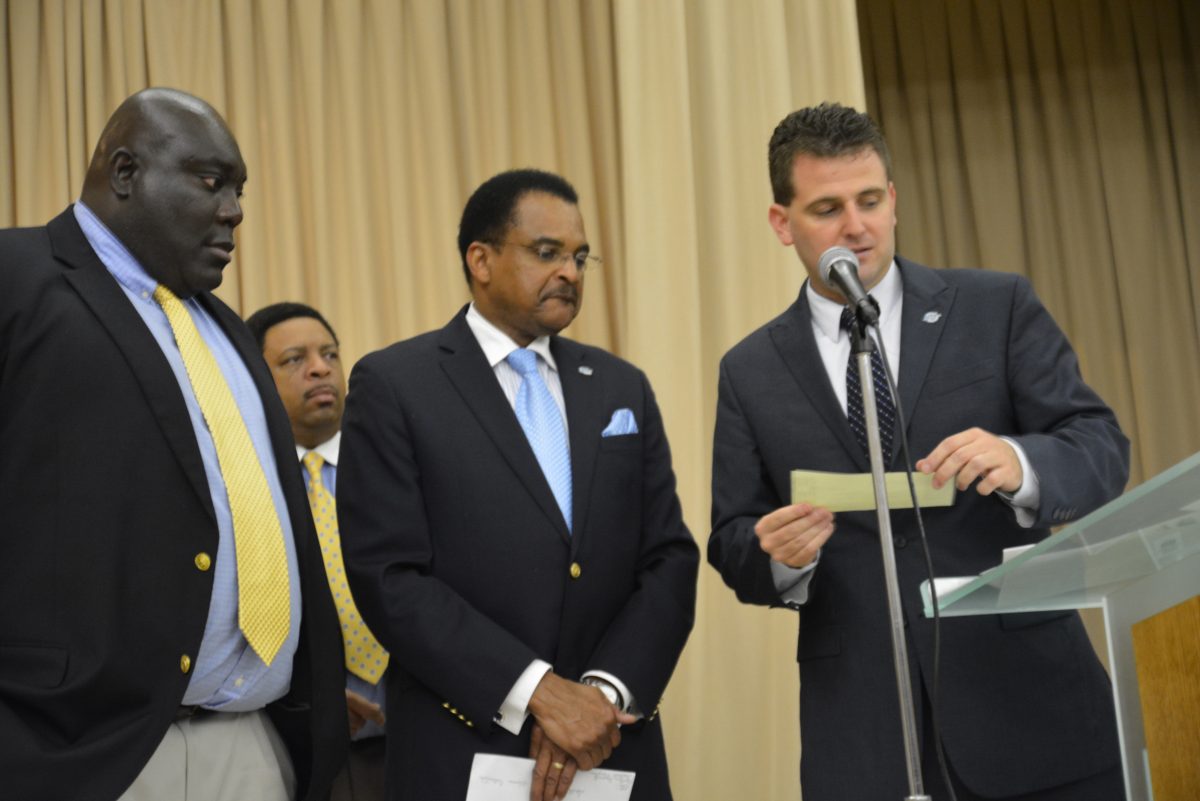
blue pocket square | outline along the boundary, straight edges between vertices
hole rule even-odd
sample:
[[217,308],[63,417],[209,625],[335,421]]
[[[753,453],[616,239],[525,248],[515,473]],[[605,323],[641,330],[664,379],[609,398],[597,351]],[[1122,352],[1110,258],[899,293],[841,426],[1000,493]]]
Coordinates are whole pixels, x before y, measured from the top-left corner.
[[606,428],[601,433],[601,437],[608,437],[635,434],[638,433],[638,428],[633,414],[631,410],[627,408],[621,408],[614,412],[610,421]]

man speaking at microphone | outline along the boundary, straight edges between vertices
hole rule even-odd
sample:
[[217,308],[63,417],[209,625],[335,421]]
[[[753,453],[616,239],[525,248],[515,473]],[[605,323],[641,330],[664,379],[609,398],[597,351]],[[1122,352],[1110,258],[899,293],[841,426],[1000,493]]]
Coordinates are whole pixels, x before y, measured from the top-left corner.
[[[769,166],[774,199],[768,219],[782,245],[794,247],[809,275],[789,309],[736,345],[721,362],[714,446],[712,531],[707,556],[743,602],[796,609],[800,618],[802,789],[805,799],[902,799],[908,788],[877,521],[874,511],[837,514],[790,498],[790,470],[802,469],[852,473],[870,472],[859,382],[844,321],[846,277],[855,273],[877,314],[917,470],[959,490],[952,506],[922,511],[937,575],[975,575],[998,563],[1003,548],[1040,541],[1052,527],[1079,518],[1121,493],[1128,476],[1128,444],[1112,412],[1083,381],[1071,345],[1021,276],[978,270],[934,270],[895,255],[896,197],[886,143],[870,117],[835,103],[794,111],[777,126],[769,146]],[[1004,798],[1025,801],[1113,801],[1124,797],[1110,687],[1075,611],[942,619],[939,719],[951,779],[958,800]],[[938,770],[931,720],[934,669],[933,622],[924,618],[918,587],[926,575],[915,514],[909,509],[891,513],[926,792],[939,801],[950,797]],[[878,350],[872,357],[885,468],[904,470],[895,413]],[[822,280],[821,256],[834,247],[850,250],[837,267],[841,280]]]

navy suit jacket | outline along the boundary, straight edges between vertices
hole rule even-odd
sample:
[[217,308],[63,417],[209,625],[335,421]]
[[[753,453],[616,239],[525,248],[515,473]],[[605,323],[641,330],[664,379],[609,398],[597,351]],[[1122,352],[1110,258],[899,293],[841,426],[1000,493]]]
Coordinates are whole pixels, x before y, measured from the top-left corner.
[[[623,680],[650,719],[622,729],[622,741],[604,767],[637,771],[634,799],[670,798],[660,720],[653,715],[693,623],[698,550],[682,521],[662,420],[646,377],[631,365],[603,351],[557,337],[551,343],[565,399],[573,476],[573,535],[567,526],[515,415],[465,318],[465,308],[445,327],[364,357],[353,370],[343,424],[338,487],[339,523],[351,588],[367,623],[391,654],[387,693],[389,794],[395,800],[464,797],[474,753],[528,756],[530,720],[518,738],[495,725],[492,719],[519,676],[536,657],[551,663],[558,674],[574,680],[589,668],[608,671]],[[631,409],[639,430],[633,435],[600,437],[615,410]]]
[[[1035,527],[1022,528],[1001,498],[962,491],[952,507],[923,510],[935,571],[940,576],[975,575],[1000,562],[1002,548],[1040,541],[1055,526],[1084,515],[1120,493],[1128,476],[1128,445],[1111,411],[1080,377],[1077,359],[1063,334],[1022,277],[980,270],[935,270],[898,258],[904,291],[898,388],[913,460],[923,457],[947,436],[974,426],[1019,442],[1039,477],[1041,498]],[[1115,721],[1109,683],[1075,612],[942,619],[941,721],[948,760],[967,786],[983,796],[1008,796],[1069,782],[1111,767],[1118,761]],[[707,556],[744,603],[779,605],[766,554],[759,547],[752,528],[760,516],[790,502],[790,471],[798,468],[861,474],[871,468],[833,391],[814,339],[806,289],[788,310],[734,347],[721,362],[714,449],[712,530]],[[806,797],[820,799],[903,797],[907,787],[876,514],[838,513],[835,532],[824,547],[800,615],[802,783]],[[892,511],[892,525],[916,699],[933,675],[932,621],[924,619],[918,585],[927,576],[912,511]],[[903,469],[898,437],[891,469]]]
[[[181,669],[181,655],[196,656],[208,616],[213,570],[198,568],[197,554],[233,558],[217,552],[218,532],[202,461],[181,389],[152,334],[94,252],[69,209],[44,227],[0,231],[0,510],[0,564],[6,565],[0,596],[0,795],[32,801],[112,801],[137,777],[175,718],[190,676]],[[220,324],[247,365],[262,399],[299,556],[304,619],[289,694],[267,708],[290,750],[303,798],[323,797],[345,753],[347,736],[340,637],[303,485],[297,473],[290,425],[260,352],[238,317],[215,297],[204,293],[199,299]]]

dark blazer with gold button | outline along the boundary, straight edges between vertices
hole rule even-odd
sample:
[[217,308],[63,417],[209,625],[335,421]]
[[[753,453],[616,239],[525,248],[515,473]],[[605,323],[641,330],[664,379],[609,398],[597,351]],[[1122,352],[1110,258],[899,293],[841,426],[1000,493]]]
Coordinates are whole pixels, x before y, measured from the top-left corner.
[[[975,426],[1020,442],[1040,480],[1039,518],[1033,528],[1021,528],[1004,500],[959,492],[952,507],[923,511],[937,576],[975,575],[1000,562],[1002,548],[1040,541],[1053,526],[1086,514],[1121,492],[1128,475],[1128,444],[1111,411],[1083,381],[1069,343],[1023,277],[979,270],[936,270],[897,258],[904,286],[898,388],[913,460],[926,456],[944,437]],[[1110,686],[1075,612],[942,619],[941,719],[948,761],[967,786],[980,795],[1008,797],[1070,782],[1116,765],[1119,756]],[[707,556],[744,603],[779,605],[767,558],[752,530],[759,517],[789,502],[791,469],[862,473],[871,469],[835,396],[813,334],[806,287],[792,307],[733,347],[721,363],[713,465],[713,526]],[[840,513],[811,580],[809,601],[800,608],[802,784],[806,799],[903,798],[907,786],[876,516],[872,513]],[[915,696],[929,690],[933,665],[932,622],[924,618],[918,588],[926,573],[913,512],[894,510],[891,515]],[[903,469],[897,438],[891,470]]]
[[[36,801],[110,801],[120,795],[141,771],[175,717],[189,679],[184,657],[193,662],[206,624],[212,587],[211,559],[233,558],[217,552],[218,532],[202,461],[181,389],[156,340],[90,246],[69,209],[44,227],[0,231],[0,510],[0,566],[0,797]],[[344,753],[347,736],[340,637],[302,482],[297,473],[290,426],[259,350],[237,316],[214,296],[200,295],[249,368],[263,403],[297,546],[304,606],[301,634],[289,695],[267,708],[290,750],[304,799],[324,796]]]
[[[519,676],[536,657],[548,661],[560,675],[576,680],[589,668],[618,675],[648,714],[657,706],[693,623],[698,551],[682,520],[662,419],[644,374],[604,351],[556,337],[551,341],[567,409],[573,478],[573,536],[566,524],[512,408],[466,322],[464,309],[445,327],[369,355],[353,368],[343,424],[338,487],[339,526],[352,590],[365,620],[391,654],[387,697],[389,797],[395,801],[464,797],[473,755],[478,752],[528,756],[530,722],[517,737],[495,725],[492,719]],[[622,729],[622,742],[604,767],[637,771],[634,798],[670,798],[660,720],[654,719]],[[601,437],[615,410],[632,409],[638,434]]]

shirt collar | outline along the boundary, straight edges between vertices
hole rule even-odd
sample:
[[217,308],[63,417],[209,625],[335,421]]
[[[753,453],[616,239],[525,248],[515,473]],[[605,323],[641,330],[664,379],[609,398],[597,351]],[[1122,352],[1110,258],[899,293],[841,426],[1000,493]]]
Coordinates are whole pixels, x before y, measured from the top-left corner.
[[90,245],[112,276],[130,292],[154,304],[152,296],[158,284],[146,271],[128,249],[104,223],[80,200],[74,204],[73,211],[76,219]]
[[[476,339],[479,343],[490,366],[494,369],[498,363],[503,362],[510,353],[520,347],[510,337],[482,315],[472,301],[466,315],[467,323]],[[527,347],[539,355],[553,371],[557,372],[557,365],[551,352],[549,336],[542,336],[532,341]]]
[[[807,296],[813,322],[819,332],[832,342],[836,342],[847,334],[841,330],[840,322],[843,304],[825,297],[812,290],[811,284]],[[897,264],[894,259],[884,277],[869,293],[879,305],[881,324],[894,313],[902,297],[902,281]]]
[[340,429],[335,435],[328,440],[314,448],[308,449],[298,445],[296,447],[297,456],[298,460],[303,460],[304,456],[311,450],[317,452],[323,459],[326,463],[336,467],[340,451]]

